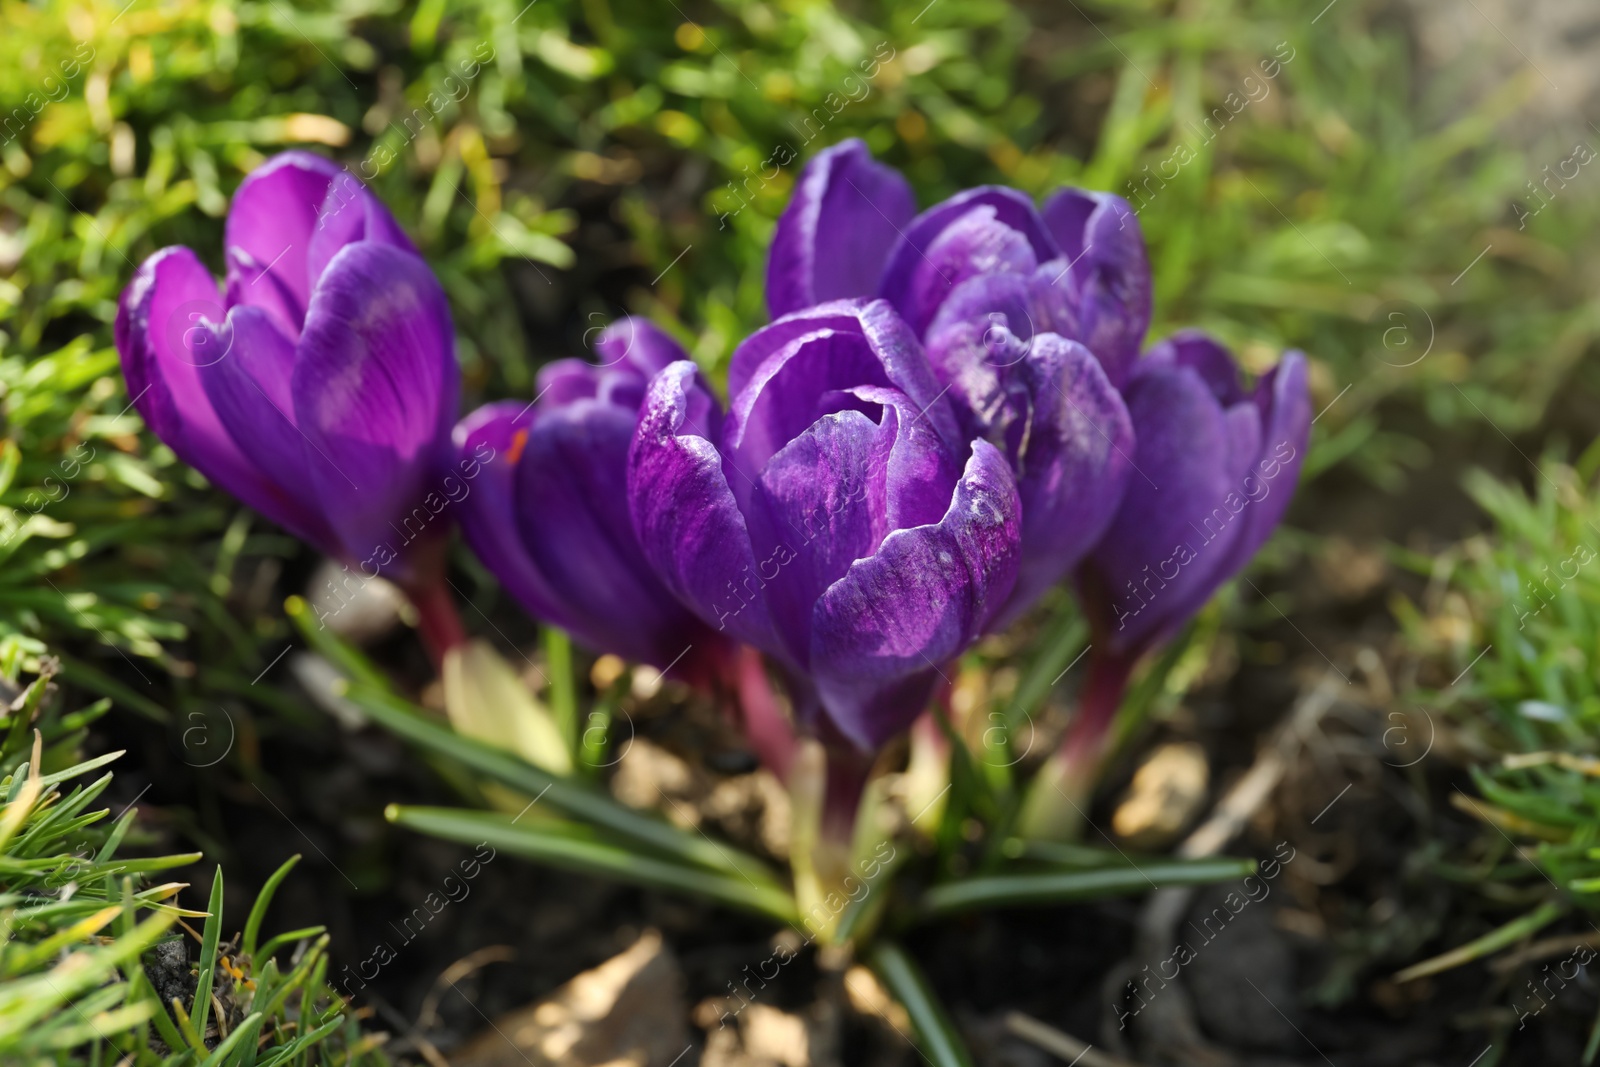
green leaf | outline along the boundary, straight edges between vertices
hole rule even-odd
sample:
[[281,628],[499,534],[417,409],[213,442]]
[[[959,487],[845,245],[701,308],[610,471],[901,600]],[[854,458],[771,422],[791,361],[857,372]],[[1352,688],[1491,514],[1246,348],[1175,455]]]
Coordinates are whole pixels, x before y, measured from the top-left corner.
[[675,890],[706,897],[788,923],[798,921],[793,895],[771,885],[732,877],[637,853],[593,828],[577,823],[542,822],[518,825],[516,817],[474,810],[391,805],[385,812],[391,822],[439,837],[470,844],[487,842],[493,847],[558,867],[649,886]]
[[905,1008],[916,1030],[919,1048],[934,1067],[972,1067],[973,1062],[963,1042],[924,977],[909,956],[896,944],[886,940],[878,943],[869,955],[869,964]]
[[737,849],[686,833],[658,819],[634,811],[585,786],[556,777],[505,752],[460,735],[428,718],[425,712],[389,694],[367,686],[353,685],[347,697],[382,726],[427,750],[452,759],[585,822],[597,825],[663,854],[777,889],[779,883],[767,864]]
[[979,877],[934,886],[923,895],[922,911],[927,917],[938,916],[982,908],[1076,902],[1137,893],[1150,889],[1206,884],[1249,876],[1256,870],[1255,860],[1220,858],[1188,861],[1170,861],[1134,866],[1065,871],[1016,873]]

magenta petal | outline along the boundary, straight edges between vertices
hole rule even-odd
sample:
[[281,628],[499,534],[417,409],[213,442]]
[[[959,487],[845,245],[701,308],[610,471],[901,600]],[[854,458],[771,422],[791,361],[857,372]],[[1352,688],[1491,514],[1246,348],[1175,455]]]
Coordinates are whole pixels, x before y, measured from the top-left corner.
[[1011,591],[1018,564],[1021,508],[1013,478],[1004,457],[987,442],[976,442],[946,513],[938,523],[892,532],[872,557],[860,560],[816,602],[810,664],[825,712],[842,733],[863,748],[874,749],[905,728],[923,709],[930,685],[943,664],[970,646]]
[[874,162],[864,142],[853,138],[820,152],[803,169],[795,194],[781,216],[772,242],[767,275],[767,300],[770,314],[775,318],[820,303],[842,298],[869,297],[875,292],[889,251],[915,213],[915,200],[907,181],[895,170]]
[[362,242],[344,247],[327,267],[312,298],[292,380],[296,420],[314,450],[326,463],[312,466],[314,486],[349,558],[360,561],[402,548],[429,528],[440,534],[443,524],[434,522],[443,507],[442,478],[459,387],[450,313],[440,284],[422,260],[390,245]]
[[298,340],[305,313],[304,296],[293,290],[276,268],[269,270],[267,263],[259,263],[241,248],[230,248],[226,254],[227,262],[225,304],[230,309],[242,306],[258,307],[270,314],[281,331],[292,340]]
[[341,170],[331,181],[319,206],[317,222],[306,251],[306,269],[309,283],[313,288],[333,258],[345,245],[359,241],[371,241],[391,245],[415,255],[417,249],[395,220],[385,205],[356,177]]
[[651,382],[628,459],[628,489],[631,517],[644,555],[669,589],[714,629],[770,652],[778,647],[745,520],[730,489],[716,441],[716,402],[698,381],[695,365],[686,361],[669,366]]
[[225,248],[241,250],[252,264],[277,275],[302,315],[309,303],[313,279],[307,269],[319,213],[331,182],[343,172],[334,162],[308,152],[290,150],[272,158],[247,176],[233,197],[225,228]]
[[316,542],[322,526],[314,508],[285,500],[273,481],[235,443],[211,403],[202,378],[203,370],[225,360],[227,350],[213,327],[225,319],[215,280],[189,249],[169,248],[154,254],[139,268],[121,298],[114,332],[132,402],[153,432],[183,460],[224,490],[299,536]]

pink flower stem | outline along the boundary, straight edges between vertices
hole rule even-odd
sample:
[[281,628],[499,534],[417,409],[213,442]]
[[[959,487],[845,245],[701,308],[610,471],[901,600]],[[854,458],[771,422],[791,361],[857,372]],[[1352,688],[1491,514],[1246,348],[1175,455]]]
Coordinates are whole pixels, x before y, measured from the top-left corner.
[[1092,776],[1105,749],[1109,728],[1120,705],[1137,656],[1107,655],[1094,654],[1091,659],[1089,673],[1076,715],[1070,725],[1060,751],[1061,758],[1067,767]]
[[468,638],[442,570],[437,574],[415,584],[408,584],[404,590],[417,612],[419,634],[432,662],[436,669],[441,669],[446,654],[452,649],[465,643]]
[[746,739],[762,763],[782,782],[786,784],[795,754],[797,740],[791,725],[780,709],[760,652],[747,646],[741,646],[734,654],[730,672],[736,697],[731,703],[737,720],[741,721]]

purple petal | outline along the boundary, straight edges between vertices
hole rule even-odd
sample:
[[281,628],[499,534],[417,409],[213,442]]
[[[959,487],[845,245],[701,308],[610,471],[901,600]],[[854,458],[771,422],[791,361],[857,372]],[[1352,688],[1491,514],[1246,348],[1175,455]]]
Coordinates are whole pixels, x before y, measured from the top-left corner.
[[558,406],[597,396],[599,385],[597,367],[585,360],[574,357],[551,361],[537,371],[535,401],[554,406]]
[[647,380],[672,363],[690,358],[674,338],[650,320],[637,316],[626,316],[609,324],[592,344],[601,368],[626,367]]
[[[921,335],[938,303],[961,279],[973,273],[995,273],[997,266],[977,270],[958,269],[959,277],[950,276],[953,268],[930,262],[929,250],[945,231],[965,216],[974,216],[969,227],[983,221],[996,230],[980,248],[998,244],[1014,257],[1019,246],[1002,240],[1001,230],[1010,230],[1022,238],[1036,263],[1057,258],[1061,252],[1046,230],[1031,201],[1024,194],[1009,188],[990,186],[966,190],[919,215],[896,244],[883,273],[880,294],[902,312]],[[952,246],[947,252],[952,255],[960,250]],[[976,239],[969,236],[964,245]]]
[[1174,366],[1187,367],[1199,374],[1213,394],[1224,407],[1230,407],[1244,399],[1245,394],[1239,383],[1238,367],[1228,349],[1209,335],[1199,330],[1185,330],[1175,334],[1152,347],[1141,362],[1141,366]]
[[869,297],[875,292],[890,249],[915,213],[915,200],[909,185],[899,173],[874,161],[862,140],[851,139],[818,153],[804,168],[794,195],[779,220],[771,247],[767,277],[767,300],[770,314],[775,318],[820,303],[842,298]]
[[872,555],[888,532],[884,481],[898,426],[893,408],[884,410],[878,423],[859,411],[846,411],[824,416],[786,444],[761,473],[752,504],[747,510],[752,540],[767,602],[793,662],[804,662],[809,652],[812,608],[821,593],[843,576],[854,561]]
[[503,401],[481,407],[459,422],[453,434],[458,466],[466,490],[456,509],[464,536],[476,556],[527,612],[564,629],[577,630],[588,618],[571,612],[546,580],[525,547],[518,523],[516,472],[526,444],[532,416],[532,406],[519,401]]
[[871,558],[860,560],[820,598],[815,607],[810,665],[825,710],[839,731],[865,749],[877,748],[920,715],[940,665],[962,652],[978,636],[1011,591],[1018,564],[1021,506],[1009,467],[997,449],[977,441],[946,513],[939,523],[894,531]]
[[[245,262],[262,271],[270,270],[281,280],[286,300],[292,305],[292,321],[300,322],[309,304],[314,276],[309,273],[308,264],[319,215],[331,184],[343,171],[336,163],[304,151],[288,151],[272,158],[245,177],[233,199],[225,226],[225,247],[243,252]],[[260,286],[247,286],[250,295],[265,298],[268,291]]]
[[298,340],[306,309],[303,296],[292,289],[277,269],[268,270],[268,264],[258,262],[241,248],[230,248],[226,254],[227,266],[225,292],[225,303],[228,308],[247,306],[261,309],[270,315],[281,332],[292,340]]
[[203,369],[223,362],[227,350],[212,327],[225,319],[215,280],[188,248],[167,248],[152,256],[139,268],[121,298],[115,328],[116,342],[132,401],[154,433],[183,460],[221,488],[303,539],[328,547],[318,510],[307,502],[286,498],[270,477],[237,446],[212,405],[202,378]]
[[224,327],[207,326],[224,357],[201,369],[202,384],[217,416],[242,453],[249,455],[272,486],[280,514],[291,516],[290,529],[310,531],[302,537],[322,547],[337,545],[337,540],[317,505],[315,494],[308,490],[309,468],[324,462],[308,446],[306,439],[295,424],[290,384],[295,358],[295,344],[280,330],[269,313],[258,307],[238,306],[230,310]]
[[327,463],[312,466],[315,487],[350,559],[388,555],[426,533],[443,532],[435,519],[444,505],[440,487],[460,387],[448,304],[438,282],[423,260],[388,245],[360,241],[339,251],[321,278],[308,313],[292,381],[296,420],[312,447]]
[[1253,403],[1259,409],[1262,429],[1259,448],[1253,458],[1253,464],[1236,487],[1250,502],[1240,518],[1243,527],[1226,568],[1230,574],[1242,568],[1267,540],[1282,519],[1292,499],[1307,449],[1311,412],[1305,356],[1292,350],[1258,384]]
[[580,401],[573,405],[541,414],[533,424],[517,471],[518,517],[527,552],[570,617],[587,616],[573,626],[575,636],[587,646],[666,669],[697,642],[705,643],[698,623],[652,573],[632,529],[625,482],[629,446],[636,426],[633,413],[598,401]]
[[758,567],[745,520],[730,489],[717,445],[716,401],[698,380],[696,366],[686,361],[670,365],[651,382],[628,459],[628,496],[633,525],[644,555],[668,588],[714,629],[767,651],[780,647],[760,584]]
[[1230,430],[1225,414],[1199,375],[1188,368],[1155,368],[1139,374],[1124,393],[1135,436],[1134,466],[1118,513],[1083,569],[1093,573],[1085,592],[1102,617],[1096,621],[1113,651],[1130,651],[1168,635],[1211,595],[1242,526],[1225,502],[1233,486],[1229,474]]
[[1073,335],[1100,358],[1114,385],[1122,384],[1138,354],[1151,320],[1152,282],[1145,244],[1137,219],[1126,201],[1111,194],[1064,189],[1045,202],[1044,215],[1064,254],[1066,277],[1052,283],[1069,287],[1074,323]]
[[307,276],[313,288],[334,257],[345,245],[359,241],[371,241],[391,245],[416,256],[417,249],[395,220],[385,205],[357,178],[341,170],[330,182],[324,198],[318,206],[318,220],[307,251]]
[[940,308],[928,330],[927,353],[939,379],[949,386],[968,436],[986,436],[1006,419],[1005,409],[1014,392],[1006,387],[1013,367],[1026,357],[1029,339],[1039,332],[1029,306],[1029,282],[1024,276],[1010,273],[975,276],[962,282]]
[[868,407],[849,391],[864,386],[891,387],[904,395],[947,445],[953,449],[958,438],[956,423],[918,341],[885,301],[868,303],[839,302],[792,315],[752,335],[735,352],[730,370],[730,388],[734,390],[727,432],[736,463],[752,480],[775,452],[823,415],[849,407],[866,412]]
[[1023,507],[1022,557],[1016,585],[999,628],[1022,612],[1049,588],[1067,576],[1097,543],[1116,514],[1132,472],[1134,437],[1129,412],[1092,353],[1079,344],[1048,333],[1034,337],[1027,358],[1017,366],[1014,378],[1029,400],[1025,432],[1011,435],[1007,443]]
[[997,220],[994,206],[980,204],[953,220],[933,238],[904,275],[896,277],[891,301],[917,334],[924,334],[942,305],[964,281],[977,276],[1010,273],[1029,275],[1039,262],[1027,236]]

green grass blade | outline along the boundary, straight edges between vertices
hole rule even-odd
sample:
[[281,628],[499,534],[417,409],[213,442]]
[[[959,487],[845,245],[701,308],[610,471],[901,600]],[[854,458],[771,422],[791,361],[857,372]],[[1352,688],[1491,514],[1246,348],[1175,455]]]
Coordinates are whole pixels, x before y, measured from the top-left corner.
[[391,695],[363,686],[352,686],[348,698],[384,727],[427,750],[452,759],[577,818],[616,833],[664,855],[756,882],[777,891],[779,883],[767,864],[741,851],[682,831],[661,820],[629,809],[584,785],[561,779],[508,753],[463,736],[426,717],[422,711]]
[[254,961],[258,934],[268,908],[277,888],[302,857],[296,853],[283,863],[265,882],[253,905],[243,932],[241,947],[243,954]]
[[603,837],[594,828],[577,823],[517,825],[514,816],[469,810],[391,805],[385,813],[392,822],[438,837],[470,844],[485,842],[498,849],[554,866],[619,880],[703,896],[785,922],[795,922],[797,915],[792,895],[778,888],[640,854],[620,843]]
[[981,908],[1052,904],[1084,901],[1137,893],[1150,889],[1198,885],[1246,877],[1256,870],[1255,860],[1222,858],[1191,861],[1172,861],[1136,866],[993,875],[946,883],[926,891],[921,909],[928,918]]
[[222,921],[223,887],[222,871],[220,865],[215,872],[208,905],[208,917],[203,929],[198,981],[193,1003],[193,1018],[195,1032],[203,1039],[205,1035],[209,1015],[211,994],[215,976],[217,949],[220,939]]
[[1548,901],[1533,911],[1459,947],[1414,965],[1399,972],[1394,977],[1395,982],[1405,982],[1444,971],[1490,954],[1525,938],[1567,913],[1567,905],[1558,901]]
[[973,1062],[963,1042],[924,977],[909,956],[894,942],[882,941],[877,944],[869,956],[870,965],[906,1010],[917,1032],[918,1045],[933,1067],[973,1067]]

